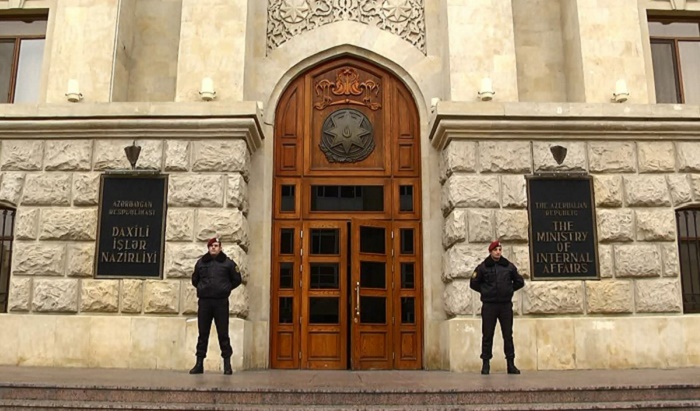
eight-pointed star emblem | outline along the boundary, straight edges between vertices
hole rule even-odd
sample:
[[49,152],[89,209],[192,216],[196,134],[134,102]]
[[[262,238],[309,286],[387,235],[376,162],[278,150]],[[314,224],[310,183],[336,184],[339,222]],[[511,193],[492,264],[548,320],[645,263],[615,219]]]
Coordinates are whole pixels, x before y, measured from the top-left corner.
[[366,128],[362,125],[364,118],[357,115],[350,111],[346,111],[333,118],[333,126],[325,132],[333,137],[330,143],[330,147],[333,148],[342,145],[344,152],[348,155],[353,145],[361,148],[366,144],[363,142],[362,138],[371,132],[371,129]]

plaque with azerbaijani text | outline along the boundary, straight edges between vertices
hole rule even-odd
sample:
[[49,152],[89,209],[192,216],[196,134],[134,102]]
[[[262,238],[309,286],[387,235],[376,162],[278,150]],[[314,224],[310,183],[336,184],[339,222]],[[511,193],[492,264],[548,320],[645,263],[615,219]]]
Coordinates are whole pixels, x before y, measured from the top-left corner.
[[599,279],[595,214],[592,180],[588,175],[581,177],[528,177],[528,207],[530,227],[530,246],[531,276],[533,280],[572,280]]
[[95,258],[95,278],[162,278],[165,223],[167,200],[167,175],[101,175],[97,246]]

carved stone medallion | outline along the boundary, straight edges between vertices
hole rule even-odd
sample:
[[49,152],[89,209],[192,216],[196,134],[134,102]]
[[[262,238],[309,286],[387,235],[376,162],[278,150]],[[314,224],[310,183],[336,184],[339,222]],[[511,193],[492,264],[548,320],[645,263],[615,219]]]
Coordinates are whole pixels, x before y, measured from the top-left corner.
[[324,153],[329,162],[349,163],[362,161],[370,155],[374,149],[375,145],[372,125],[369,120],[364,114],[357,110],[351,109],[342,109],[334,112],[329,115],[324,122],[322,129],[322,135],[319,147]]

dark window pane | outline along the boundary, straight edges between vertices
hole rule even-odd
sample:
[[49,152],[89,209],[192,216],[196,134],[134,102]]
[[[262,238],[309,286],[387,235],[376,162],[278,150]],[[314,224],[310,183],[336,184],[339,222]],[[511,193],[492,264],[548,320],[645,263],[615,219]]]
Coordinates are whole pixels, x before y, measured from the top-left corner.
[[310,270],[310,289],[337,289],[339,286],[339,267],[337,263],[311,263]]
[[658,103],[680,103],[680,96],[675,64],[675,53],[673,43],[669,41],[652,41],[651,45],[656,95],[656,99]]
[[310,253],[316,255],[337,255],[339,252],[339,234],[337,229],[311,229],[311,249]]
[[293,323],[293,297],[279,297],[279,323],[286,324]]
[[384,186],[311,186],[311,211],[384,211],[383,194]]
[[291,212],[295,211],[295,185],[281,185],[281,202],[280,211],[287,212]]
[[339,299],[336,297],[310,297],[309,299],[310,323],[321,324],[339,324]]
[[386,253],[385,240],[385,229],[381,227],[372,227],[360,226],[360,252],[365,253],[371,253],[384,254]]
[[653,37],[700,37],[700,23],[696,22],[649,22],[649,34]]
[[401,288],[408,289],[413,289],[415,286],[414,263],[401,263]]
[[414,297],[401,297],[401,322],[405,324],[411,324],[415,323],[415,306],[414,301],[415,303]]
[[414,210],[413,205],[413,185],[403,185],[399,187],[400,211],[407,212],[411,212]]
[[383,297],[360,297],[360,306],[361,310],[360,317],[361,322],[365,324],[386,324],[386,299]]
[[678,45],[680,56],[680,63],[683,82],[684,100],[684,104],[700,104],[700,42],[696,41],[680,41]]
[[294,254],[294,228],[285,228],[281,230],[280,239],[280,254]]
[[410,255],[414,254],[414,229],[400,229],[400,253],[406,255]]
[[372,262],[362,261],[360,264],[360,278],[361,276],[360,285],[364,288],[375,288],[386,289],[386,269],[385,271],[386,264],[382,262]]
[[280,285],[280,289],[293,289],[293,277],[294,279],[293,270],[293,263],[289,262],[281,262],[279,270]]
[[9,103],[8,99],[9,95],[13,62],[14,46],[14,40],[0,40],[0,103]]

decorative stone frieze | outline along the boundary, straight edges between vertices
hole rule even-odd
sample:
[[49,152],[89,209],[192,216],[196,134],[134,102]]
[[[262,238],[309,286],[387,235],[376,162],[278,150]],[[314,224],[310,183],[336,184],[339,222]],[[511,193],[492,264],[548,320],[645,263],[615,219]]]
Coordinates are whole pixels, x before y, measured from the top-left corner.
[[634,239],[633,223],[634,217],[634,212],[630,209],[616,209],[612,210],[600,209],[596,211],[596,217],[598,228],[598,242],[628,242]]
[[20,201],[20,198],[25,179],[25,173],[15,172],[3,172],[2,174],[0,186],[0,201],[13,205],[18,205]]
[[223,207],[223,183],[221,175],[170,175],[168,181],[168,205],[175,207]]
[[675,243],[662,244],[659,246],[661,253],[663,268],[662,272],[664,277],[678,277],[680,274],[680,270],[678,252],[678,245],[674,242]]
[[527,241],[529,236],[529,222],[527,210],[496,210],[496,224],[497,238],[502,241]]
[[119,281],[115,280],[98,280],[82,279],[81,296],[81,312],[117,312],[119,299]]
[[618,207],[622,206],[623,191],[622,188],[622,178],[618,175],[595,175],[593,179],[596,206],[601,207]]
[[458,244],[447,250],[443,255],[443,263],[442,278],[445,283],[459,278],[466,279],[470,278],[475,269],[484,259],[488,254],[486,244],[473,245],[471,244]]
[[584,294],[582,281],[558,281],[554,282],[528,282],[523,290],[523,314],[579,314],[583,312],[583,308]]
[[182,305],[183,305],[182,312],[183,315],[197,315],[198,309],[198,299],[196,293],[196,288],[193,287],[192,284],[187,281],[182,281],[183,296]]
[[39,209],[22,208],[16,213],[15,226],[15,240],[35,240],[37,236],[38,223],[39,217]]
[[639,313],[654,313],[681,312],[682,308],[681,292],[680,291],[678,279],[656,279],[654,280],[640,280],[635,282],[636,294],[636,311]]
[[459,242],[463,242],[466,240],[467,226],[466,217],[467,211],[463,209],[454,209],[445,219],[443,226],[442,243],[444,249],[448,248],[454,244]]
[[230,207],[237,208],[242,211],[244,215],[248,214],[249,207],[248,196],[248,185],[243,176],[239,174],[236,174],[228,177],[227,194],[227,206]]
[[32,310],[38,312],[77,312],[79,288],[77,279],[34,279],[34,286],[32,302]]
[[67,266],[67,275],[70,277],[92,277],[94,272],[94,262],[96,247],[94,243],[74,243],[67,246],[68,263]]
[[643,209],[635,210],[636,220],[636,229],[637,233],[636,237],[638,241],[671,241],[675,240],[676,229],[675,214],[672,208],[667,209],[645,210]]
[[527,203],[526,180],[524,176],[516,175],[503,175],[501,178],[503,199],[502,203],[504,208],[527,208]]
[[684,174],[674,174],[666,176],[672,202],[674,206],[679,206],[688,203],[692,201],[692,191],[690,182],[688,176]]
[[[136,140],[136,144],[142,148],[140,154],[136,167],[137,169],[150,170],[162,170],[163,156],[163,142],[160,140]],[[125,155],[122,147],[122,153]]]
[[144,313],[170,314],[177,314],[179,310],[180,281],[172,281],[146,280],[144,284]]
[[18,241],[13,244],[13,257],[12,262],[13,276],[22,275],[47,276],[60,276],[64,275],[66,245],[59,243],[50,243],[22,242]]
[[454,140],[441,152],[439,161],[440,175],[440,182],[443,183],[448,178],[455,173],[464,172],[474,172],[476,169],[476,155],[477,147],[475,142]]
[[193,238],[194,220],[194,210],[188,209],[177,209],[169,208],[167,215],[166,238],[167,241],[186,241],[191,242]]
[[678,162],[678,171],[683,172],[700,172],[700,145],[696,142],[677,142]]
[[242,318],[247,318],[249,314],[249,293],[247,288],[245,284],[241,284],[240,286],[233,290],[229,299],[229,313],[237,317]]
[[[533,149],[534,165],[535,171],[541,172],[562,171],[586,171],[586,145],[582,142],[533,142]],[[557,164],[551,152],[551,147],[559,145],[567,149],[567,154],[562,164]]]
[[172,279],[177,278],[190,278],[193,272],[194,266],[197,260],[207,252],[206,244],[185,243],[181,244],[167,242],[165,249],[165,258],[164,271],[166,278]]
[[45,171],[85,171],[90,170],[92,157],[92,140],[51,140],[46,142],[46,152],[44,160]]
[[632,172],[636,172],[636,152],[634,143],[622,142],[588,142],[588,148],[589,168],[591,172],[621,173]]
[[30,304],[32,285],[32,278],[26,278],[14,277],[10,283],[8,302],[8,312],[25,312],[30,310]]
[[240,246],[236,244],[228,245],[222,248],[229,257],[235,261],[241,274],[243,283],[247,285],[250,275],[248,260],[248,256],[244,250]]
[[671,142],[638,142],[637,145],[638,152],[639,170],[640,173],[655,172],[674,172],[675,168],[675,155],[674,144]]
[[670,206],[671,202],[667,184],[664,176],[660,175],[634,175],[622,177],[625,186],[626,200],[628,206],[650,207],[659,206]]
[[22,205],[42,205],[65,206],[70,205],[71,197],[71,174],[67,173],[57,173],[35,174],[30,174],[27,175],[22,198]]
[[121,280],[121,313],[141,313],[143,308],[143,298],[144,280],[129,279]]
[[41,213],[40,235],[39,236],[40,240],[57,240],[80,241],[95,240],[96,236],[97,214],[97,209],[54,209],[43,209]]
[[631,281],[619,281],[612,280],[608,281],[590,281],[586,282],[586,292],[587,312],[590,314],[605,314],[628,313],[633,312],[633,285]]
[[445,312],[449,318],[460,315],[469,315],[473,313],[473,296],[474,294],[469,287],[469,280],[455,280],[446,285],[443,294],[443,303]]
[[100,173],[75,173],[73,177],[73,205],[78,206],[94,206],[98,205],[99,201]]
[[196,239],[201,241],[205,241],[213,237],[218,237],[225,243],[234,244],[239,244],[242,248],[247,250],[249,245],[248,230],[248,224],[247,220],[241,211],[233,209],[209,210],[200,209],[197,214],[195,227]]
[[165,171],[186,171],[189,169],[190,161],[190,142],[182,140],[169,140],[165,142]]
[[613,256],[613,247],[610,245],[606,245],[598,244],[598,255],[600,278],[612,278],[614,273]]
[[614,253],[616,273],[616,278],[631,277],[657,277],[661,276],[661,256],[657,246],[650,244],[632,244],[628,245],[614,245]]
[[499,191],[499,184],[497,176],[488,176],[460,175],[456,174],[448,178],[442,188],[441,208],[445,216],[455,207],[492,208],[496,208],[500,206],[499,201],[500,196]]
[[494,210],[483,210],[476,209],[467,211],[468,239],[470,243],[487,242],[493,241],[495,237]]
[[44,141],[22,140],[3,140],[0,151],[0,170],[23,171],[36,171],[41,170],[44,147]]
[[528,246],[512,246],[510,255],[504,255],[508,260],[515,264],[519,272],[524,278],[529,279],[531,275],[530,272],[530,255]]
[[483,141],[479,143],[479,163],[481,172],[508,173],[529,173],[532,169],[532,160],[530,142],[512,141]]
[[93,162],[94,160],[93,169],[97,171],[110,170],[124,170],[131,169],[131,166],[125,154],[124,148],[133,144],[133,140],[119,139],[121,140],[96,140],[94,143]]
[[233,140],[197,141],[193,143],[193,171],[237,172],[247,176],[250,166],[250,155],[245,141],[241,139]]

